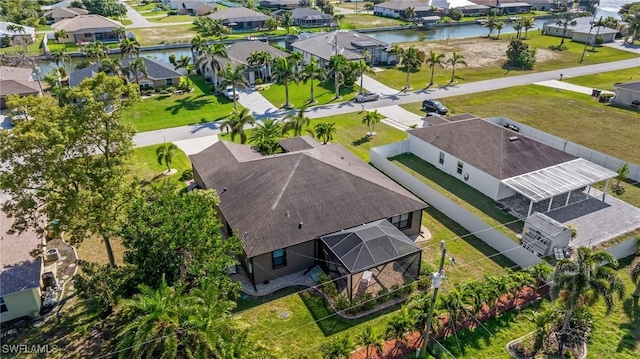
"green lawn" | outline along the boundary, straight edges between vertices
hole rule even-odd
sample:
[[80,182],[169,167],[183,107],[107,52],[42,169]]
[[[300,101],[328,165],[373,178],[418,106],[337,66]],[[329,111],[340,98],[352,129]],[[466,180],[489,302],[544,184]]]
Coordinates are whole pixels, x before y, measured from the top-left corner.
[[[556,45],[561,41],[556,37],[540,35],[532,31],[526,41],[530,46],[552,52],[553,57],[546,61],[537,63],[533,71],[505,70],[499,60],[487,66],[475,67],[458,66],[456,70],[456,82],[465,83],[545,71],[549,71],[571,67],[580,66],[578,62],[583,50],[583,44],[564,41],[568,48],[564,51],[555,51],[549,50],[549,46]],[[606,47],[600,47],[594,52],[588,51],[582,65],[586,65],[635,58],[636,54]],[[376,73],[377,80],[393,88],[401,89],[405,86],[406,72],[403,67],[394,66],[387,68],[383,71]],[[438,41],[438,52],[443,52],[448,58],[455,49],[470,61],[479,55],[470,53],[465,48],[469,43],[469,39]],[[410,86],[414,89],[421,89],[426,87],[430,80],[431,70],[426,64],[419,70],[410,74]],[[436,66],[434,81],[436,87],[448,86],[451,77],[451,68]],[[502,42],[506,45],[509,41],[508,36],[503,36],[500,40],[490,39],[485,36],[474,38],[473,47],[480,43],[486,43],[488,48],[496,47],[496,42]],[[423,42],[403,43],[406,46],[416,45],[424,50],[429,47]]]
[[[41,33],[36,35],[36,40],[34,43],[27,45],[27,55],[37,56],[42,54],[41,45],[45,34]],[[7,55],[17,53],[21,53],[25,51],[25,45],[18,45],[16,46],[12,46],[4,48],[0,48],[0,55]]]
[[[160,10],[156,11],[152,11],[146,12],[141,13],[142,16],[147,17],[152,17],[164,15],[168,15],[169,10]],[[151,21],[153,20],[149,19],[147,20]]]
[[[520,220],[516,222],[516,218],[507,213],[498,209],[493,200],[480,192],[461,181],[443,172],[434,166],[412,154],[403,154],[390,159],[395,164],[453,201],[477,216],[485,222],[515,241],[520,242],[516,235],[522,232],[523,224]],[[505,226],[500,224],[509,222],[513,222]]]
[[155,95],[147,99],[142,100],[123,113],[123,120],[133,123],[136,127],[137,131],[141,132],[220,120],[229,115],[233,108],[233,103],[220,94],[210,94],[210,84],[205,83],[203,76],[195,76],[191,78],[195,84],[194,89],[191,93],[180,95]]
[[[337,102],[349,101],[356,97],[359,90],[359,84],[352,87],[341,86],[340,91],[342,98],[334,101],[335,90],[332,82],[321,82],[318,80],[314,80],[314,92],[317,105],[322,105]],[[300,82],[299,84],[289,83],[289,100],[292,105],[296,107],[300,107],[308,103],[310,96],[310,83],[306,83]],[[271,84],[267,89],[260,92],[265,98],[275,106],[280,107],[285,104],[285,87],[282,85]]]
[[[457,113],[471,113],[481,117],[489,117],[504,116],[557,136],[573,141],[582,145],[633,163],[640,163],[640,151],[629,150],[638,148],[638,135],[640,131],[640,116],[637,112],[600,104],[591,97],[583,94],[533,85],[528,85],[499,90],[446,98],[441,101]],[[405,109],[417,113],[424,113],[419,111],[420,103],[400,105]]]
[[[192,21],[196,18],[195,17],[188,15],[170,15],[168,16],[155,18],[147,18],[150,22],[165,23],[189,22],[194,22]],[[158,14],[161,15],[163,14]]]
[[196,34],[193,30],[193,25],[189,24],[173,25],[167,22],[167,26],[159,27],[141,28],[129,29],[135,36],[141,46],[145,46],[161,44],[181,43],[189,43]]
[[640,79],[640,67],[607,72],[597,73],[589,75],[577,77],[565,77],[563,81],[578,85],[612,91],[615,90],[614,85],[618,83]]
[[340,29],[359,29],[366,28],[387,27],[398,26],[408,24],[406,21],[390,18],[368,14],[344,14],[345,18],[340,21]]
[[163,161],[159,165],[156,154],[156,149],[161,145],[155,145],[151,146],[135,148],[132,163],[132,176],[137,176],[141,181],[143,185],[161,181],[168,180],[181,189],[186,187],[186,183],[180,180],[181,175],[184,170],[192,168],[191,163],[186,154],[181,149],[176,149],[174,157],[171,164],[171,168],[177,170],[177,173],[167,177],[162,175],[167,168]]

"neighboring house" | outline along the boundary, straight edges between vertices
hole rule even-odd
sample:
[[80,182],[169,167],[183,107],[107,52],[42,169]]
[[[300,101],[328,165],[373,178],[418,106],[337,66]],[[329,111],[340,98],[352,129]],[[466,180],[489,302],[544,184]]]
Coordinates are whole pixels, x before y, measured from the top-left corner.
[[[162,61],[141,57],[145,63],[147,75],[140,73],[138,75],[138,81],[141,88],[148,88],[159,89],[166,86],[178,86],[180,83],[180,79],[183,75],[175,69],[174,65]],[[86,78],[91,78],[100,72],[100,64],[95,64],[69,74],[69,86],[76,86]],[[136,79],[135,74],[130,74],[125,80],[129,83],[135,83]],[[124,58],[121,61],[123,67],[128,66],[131,61],[136,59]]]
[[[4,38],[6,37],[10,38],[11,46],[28,44],[32,44],[36,39],[36,35],[35,28],[27,26],[17,24],[9,22],[2,21],[0,24],[0,38]],[[13,31],[12,26],[22,27],[23,31]]]
[[41,7],[41,10],[46,11],[56,8],[67,8],[71,6],[71,2],[73,2],[69,0],[65,0],[51,5],[45,5]]
[[184,15],[201,16],[207,15],[213,13],[218,10],[215,2],[210,2],[202,0],[170,0],[170,9],[176,10],[178,14]]
[[[281,57],[285,57],[289,54],[261,41],[247,41],[243,42],[238,42],[228,45],[227,50],[229,59],[217,58],[222,68],[223,68],[230,63],[233,68],[241,64],[247,66],[244,75],[250,85],[254,85],[257,79],[261,77],[264,81],[270,79],[271,75],[271,67],[267,64],[261,67],[252,67],[247,60],[253,52],[260,51],[265,51],[271,54],[273,58]],[[205,77],[212,79],[212,75],[208,69],[204,70]],[[212,81],[218,85],[221,79],[217,77]]]
[[350,61],[365,59],[364,53],[368,50],[370,58],[365,58],[368,63],[389,63],[391,58],[387,52],[388,44],[376,39],[354,31],[344,30],[338,30],[327,33],[313,34],[308,37],[305,36],[299,40],[291,42],[291,50],[303,53],[304,60],[307,64],[313,56],[323,64],[327,64],[331,57],[336,54],[344,55]]
[[[417,274],[419,270],[419,255],[410,239],[396,237],[419,234],[422,214],[426,204],[405,189],[337,143],[322,145],[309,136],[281,140],[280,145],[289,152],[264,157],[247,145],[220,141],[197,154],[191,156],[195,180],[200,188],[216,190],[221,201],[217,209],[225,235],[237,234],[242,242],[244,253],[239,259],[254,285],[321,265],[333,275],[350,274],[349,289],[356,287],[364,273],[374,267],[402,258],[418,258],[397,266],[387,266],[392,270],[398,267]],[[347,273],[333,272],[324,265],[333,258],[343,258],[346,253],[351,253],[337,270]],[[381,234],[380,220],[387,220],[399,230]],[[360,232],[342,242],[342,248],[335,248],[336,235],[348,236],[349,230]],[[397,239],[405,243],[403,248],[388,246]],[[367,231],[362,224],[377,228]],[[379,242],[369,241],[375,237],[381,238]],[[362,258],[361,262],[354,263],[354,258]],[[370,254],[381,254],[376,258],[371,258]]]
[[90,13],[87,10],[78,8],[71,8],[57,7],[44,13],[43,17],[44,16],[49,24],[56,23],[60,21],[68,18],[72,18],[81,15],[86,15]]
[[265,23],[269,16],[257,11],[242,7],[235,8],[229,8],[223,11],[218,12],[206,16],[215,20],[221,20],[223,24],[229,27],[234,31],[256,31],[265,27]]
[[333,18],[332,16],[311,8],[299,8],[291,10],[279,10],[272,13],[277,18],[282,21],[285,13],[291,13],[292,18],[297,26],[306,27],[329,27],[334,25]]
[[485,16],[489,14],[491,10],[491,7],[484,5],[467,5],[463,6],[457,7],[454,9],[462,11],[463,15],[468,17]]
[[378,4],[374,4],[374,15],[396,18],[408,19],[406,11],[409,7],[413,8],[416,14],[415,14],[414,18],[426,17],[427,16],[434,15],[434,10],[431,5],[430,1],[406,0],[392,0],[394,1],[383,2]]
[[294,9],[299,7],[300,0],[260,0],[258,3],[261,8],[274,10],[279,9]]
[[104,43],[109,42],[119,42],[118,36],[113,30],[122,27],[122,24],[114,20],[99,15],[89,14],[87,15],[80,15],[75,17],[62,20],[52,25],[52,30],[54,31],[62,29],[66,31],[67,35],[65,39],[60,39],[60,42],[81,44],[90,42],[101,41]]
[[615,172],[547,145],[508,129],[468,114],[447,117],[444,123],[408,131],[409,151],[444,172],[464,182],[495,201],[501,200],[518,194],[530,201],[527,217],[531,214],[533,204],[549,200],[549,210],[554,197],[564,198],[574,190],[581,190],[595,183],[607,180],[616,176]]
[[635,81],[633,82],[622,83],[615,85],[616,93],[613,99],[614,103],[625,106],[629,106],[637,108],[640,108],[640,81]]
[[501,3],[493,8],[499,10],[501,14],[506,15],[511,15],[531,12],[532,6],[531,4],[523,2],[515,2],[511,3]]
[[528,0],[527,2],[531,4],[532,8],[537,10],[544,11],[548,11],[556,8],[556,4],[558,4],[558,0]]
[[[602,37],[605,43],[614,41],[616,35],[619,31],[617,29],[613,29],[603,26],[596,26],[592,28],[593,17],[582,17],[575,19],[577,25],[573,26],[568,26],[565,33],[565,37],[574,41],[583,43],[594,44],[597,37]],[[556,20],[550,20],[544,23],[543,28],[544,34],[548,35],[561,37],[564,30],[563,26],[556,24]]]
[[7,233],[13,222],[4,212],[0,210],[0,263],[2,267],[0,274],[0,323],[4,323],[21,317],[38,315],[41,308],[41,277],[43,270],[43,263],[41,259],[34,258],[30,253],[38,248],[43,242],[34,230],[27,231],[19,235]]
[[522,235],[522,246],[542,257],[553,255],[555,247],[562,250],[568,247],[571,240],[572,230],[566,226],[544,214],[536,212],[526,219]]
[[6,109],[6,104],[5,100],[6,96],[14,94],[22,96],[36,96],[40,94],[40,88],[37,81],[33,81],[32,74],[32,69],[3,66],[0,66],[0,110]]

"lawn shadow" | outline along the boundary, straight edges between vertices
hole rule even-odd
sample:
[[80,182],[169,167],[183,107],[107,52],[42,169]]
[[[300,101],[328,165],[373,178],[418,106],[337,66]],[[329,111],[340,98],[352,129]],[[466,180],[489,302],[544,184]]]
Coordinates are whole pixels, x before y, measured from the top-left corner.
[[626,298],[623,303],[623,309],[630,322],[620,324],[619,327],[624,333],[618,344],[616,351],[617,352],[629,351],[634,352],[637,348],[640,341],[640,306],[639,302],[640,298],[631,296],[633,297]]
[[192,77],[191,79],[193,84],[201,90],[203,94],[208,94],[212,93],[212,83],[207,83],[202,75],[197,77]]
[[204,99],[202,98],[206,96],[202,94],[195,97],[190,96],[186,98],[174,100],[175,104],[166,108],[166,110],[171,111],[171,115],[175,115],[182,110],[190,111],[202,108],[203,107],[212,103],[210,99],[206,98]]
[[369,141],[371,140],[370,136],[364,136],[359,139],[353,141],[352,144],[354,146],[359,146],[365,143],[371,142]]

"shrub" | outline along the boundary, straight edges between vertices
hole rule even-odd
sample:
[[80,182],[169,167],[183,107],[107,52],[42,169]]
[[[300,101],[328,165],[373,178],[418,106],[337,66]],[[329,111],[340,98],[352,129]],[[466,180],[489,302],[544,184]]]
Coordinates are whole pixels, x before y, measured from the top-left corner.
[[389,296],[389,291],[386,287],[382,287],[382,288],[377,294],[377,302],[379,303],[383,303],[387,301],[390,297]]
[[189,181],[194,179],[194,174],[192,169],[187,169],[182,172],[180,180],[183,181]]
[[260,78],[259,78],[255,80],[255,84],[257,85],[261,85],[263,84],[263,80]]
[[595,43],[596,45],[600,45],[604,44],[605,40],[603,36],[600,36],[596,37]]
[[331,281],[331,277],[330,276],[323,272],[324,273],[320,273],[317,278],[317,284],[323,284],[327,282]]
[[513,39],[510,43],[506,53],[508,60],[508,65],[524,69],[532,69],[534,66],[536,61],[535,57],[536,53],[536,49],[531,47],[519,39]]
[[169,86],[164,89],[169,93],[172,93],[176,91],[176,87],[172,86]]
[[391,295],[395,298],[401,297],[403,294],[403,290],[401,289],[399,284],[393,284],[390,288]]
[[374,300],[374,297],[372,293],[366,293],[360,297],[361,309],[363,311],[371,310],[376,304],[376,300]]
[[334,304],[335,308],[340,311],[344,310],[350,307],[352,305],[351,304],[348,298],[344,295],[338,295],[335,299]]

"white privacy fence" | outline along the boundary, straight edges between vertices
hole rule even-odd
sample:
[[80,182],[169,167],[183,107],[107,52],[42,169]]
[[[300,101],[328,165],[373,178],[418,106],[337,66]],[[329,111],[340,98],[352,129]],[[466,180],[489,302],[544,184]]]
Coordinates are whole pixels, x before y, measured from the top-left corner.
[[[514,125],[518,127],[521,134],[525,136],[533,139],[575,156],[583,158],[601,166],[616,172],[626,161],[610,156],[575,143],[523,124],[505,117],[493,117],[486,120],[502,126],[506,123]],[[629,169],[629,174],[628,179],[635,181],[640,181],[640,166],[632,163],[628,163]],[[630,149],[640,151],[640,148]]]
[[637,244],[638,238],[634,238],[629,240],[628,240],[606,249],[605,251],[612,255],[617,259],[621,259],[636,253],[637,248]]
[[530,252],[462,207],[391,162],[386,158],[409,152],[409,141],[405,140],[387,145],[372,148],[370,152],[370,162],[385,174],[399,183],[442,213],[456,222],[487,244],[521,267],[525,268],[536,264],[542,261],[538,256]]

